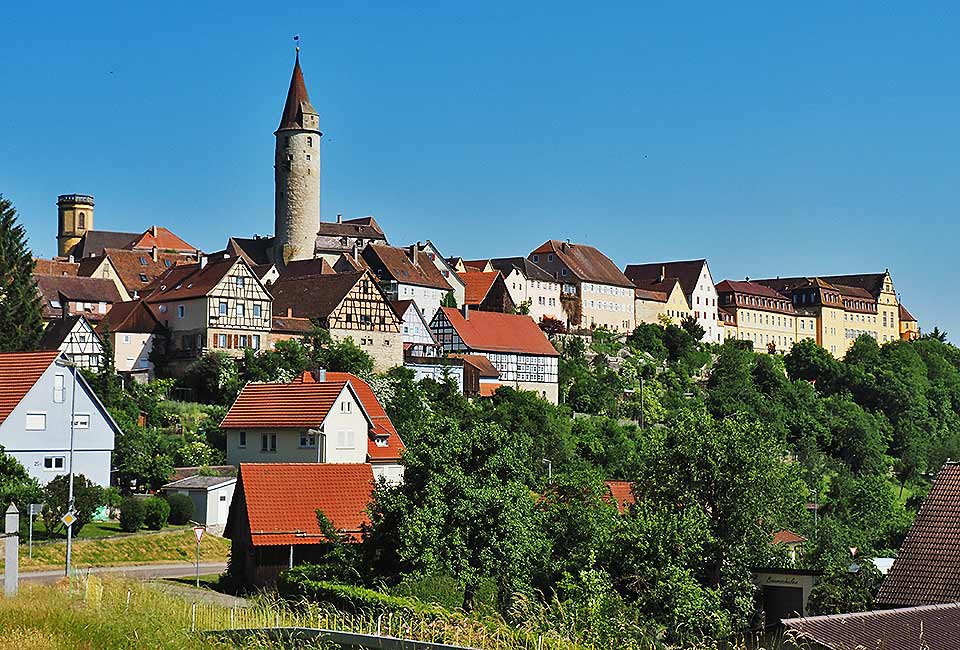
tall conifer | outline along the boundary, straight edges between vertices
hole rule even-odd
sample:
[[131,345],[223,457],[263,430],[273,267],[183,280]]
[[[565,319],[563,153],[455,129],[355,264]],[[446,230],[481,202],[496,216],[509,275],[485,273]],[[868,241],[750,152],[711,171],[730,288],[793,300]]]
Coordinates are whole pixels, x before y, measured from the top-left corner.
[[26,244],[26,233],[24,227],[18,223],[16,211],[11,202],[0,195],[0,352],[37,350],[43,330],[41,303],[32,274],[35,266],[32,255]]

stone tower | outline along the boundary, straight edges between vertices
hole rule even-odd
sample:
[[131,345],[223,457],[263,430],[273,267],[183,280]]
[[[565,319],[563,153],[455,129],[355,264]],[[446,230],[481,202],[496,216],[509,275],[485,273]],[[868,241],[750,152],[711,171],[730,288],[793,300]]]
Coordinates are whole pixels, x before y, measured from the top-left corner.
[[68,256],[87,231],[94,229],[94,196],[76,194],[58,195],[58,255],[62,257]]
[[275,243],[272,257],[279,263],[313,258],[315,242],[320,222],[320,142],[319,117],[309,99],[299,61],[298,47],[296,61],[279,127],[275,133]]

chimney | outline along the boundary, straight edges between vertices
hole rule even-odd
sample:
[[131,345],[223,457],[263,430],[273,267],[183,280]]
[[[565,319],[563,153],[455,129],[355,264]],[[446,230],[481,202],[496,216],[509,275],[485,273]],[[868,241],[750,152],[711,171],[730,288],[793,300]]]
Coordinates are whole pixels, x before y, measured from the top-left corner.
[[202,251],[199,249],[195,249],[194,255],[196,260],[198,261],[201,259],[202,255]]
[[339,213],[337,215],[337,223],[340,224],[342,223],[342,215],[343,214]]
[[465,303],[464,305],[463,303],[461,310],[464,320],[469,320],[469,305]]
[[566,241],[561,242],[561,251],[563,252],[567,252],[569,248],[569,240],[564,240]]
[[665,265],[662,265],[660,271],[659,278],[659,282],[663,282],[665,279]]
[[151,225],[150,231],[153,237],[156,238],[158,234],[157,232],[157,228],[154,224],[152,227]]
[[154,245],[151,250],[151,256],[154,262],[158,262],[158,248]]
[[199,267],[201,270],[204,269],[207,264],[208,260],[208,258],[204,255],[199,255]]
[[359,242],[355,240],[353,246],[353,255],[354,261],[359,262],[360,252],[360,247]]
[[71,255],[69,255],[68,260],[70,263],[74,263],[74,257],[71,253]]
[[311,373],[316,382],[321,383],[326,382],[326,370],[323,368],[319,368],[319,369],[311,371]]
[[288,318],[292,318],[293,316],[292,309],[293,308],[288,306],[286,312],[286,317]]
[[415,267],[419,268],[419,259],[420,241],[410,246],[410,254],[412,262]]

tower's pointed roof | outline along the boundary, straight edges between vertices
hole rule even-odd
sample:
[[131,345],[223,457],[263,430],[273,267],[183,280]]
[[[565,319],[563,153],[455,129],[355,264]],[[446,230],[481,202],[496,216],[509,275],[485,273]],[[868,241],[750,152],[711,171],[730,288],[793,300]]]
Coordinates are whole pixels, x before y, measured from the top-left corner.
[[289,129],[304,129],[303,117],[304,113],[317,114],[310,102],[299,60],[299,49],[298,47],[295,64],[283,112],[278,130]]

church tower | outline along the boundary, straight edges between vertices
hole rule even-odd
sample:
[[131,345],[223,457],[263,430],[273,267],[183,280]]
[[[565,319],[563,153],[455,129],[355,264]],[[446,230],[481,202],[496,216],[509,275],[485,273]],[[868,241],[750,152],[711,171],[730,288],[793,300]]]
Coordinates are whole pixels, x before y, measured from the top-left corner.
[[58,247],[58,255],[62,257],[68,256],[88,230],[93,230],[94,197],[89,195],[71,194],[58,196],[58,231],[57,235]]
[[320,143],[319,116],[309,100],[299,60],[298,47],[296,61],[279,127],[275,133],[275,235],[273,258],[279,263],[313,258],[315,242],[320,222]]

